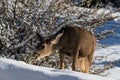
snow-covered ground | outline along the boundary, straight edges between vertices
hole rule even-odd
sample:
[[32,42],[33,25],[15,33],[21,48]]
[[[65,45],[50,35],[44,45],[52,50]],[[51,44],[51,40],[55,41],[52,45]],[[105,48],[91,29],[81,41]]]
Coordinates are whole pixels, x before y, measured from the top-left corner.
[[60,70],[49,68],[35,66],[27,64],[23,62],[13,60],[0,58],[0,80],[113,80],[115,79],[106,78],[98,76],[85,74],[76,72],[74,72],[66,70]]
[[[89,74],[85,74],[80,72],[76,72],[69,70],[61,70],[57,69],[49,68],[27,64],[21,61],[12,60],[10,59],[0,58],[0,80],[120,80],[120,65],[118,64],[116,65],[112,68],[108,70],[106,70],[106,72],[100,76],[98,75]],[[99,65],[101,66],[103,62],[104,65],[104,61],[108,61],[119,60],[120,58],[120,46],[116,45],[115,46],[111,46],[103,49],[104,48],[96,49],[95,53],[94,58],[97,56],[106,56],[108,57],[103,57],[102,62],[102,63],[99,63],[100,62],[96,60],[94,63],[94,65],[98,63],[98,66]]]
[[[94,68],[101,69],[105,69],[103,68],[107,67],[110,69],[107,69],[102,73],[99,75],[106,77],[112,78],[116,80],[120,80],[120,45],[113,45],[115,46],[111,46],[104,48],[100,48],[96,49],[94,57],[94,64],[92,65],[97,66]],[[111,67],[111,68],[108,67],[112,66]],[[105,65],[106,63],[106,66]]]

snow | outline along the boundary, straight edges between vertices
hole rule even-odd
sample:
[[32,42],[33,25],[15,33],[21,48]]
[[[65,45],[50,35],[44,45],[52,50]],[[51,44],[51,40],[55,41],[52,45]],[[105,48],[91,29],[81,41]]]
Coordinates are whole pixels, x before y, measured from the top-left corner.
[[[94,60],[94,63],[98,65],[96,66],[100,66],[108,62],[108,63],[111,62],[119,61],[117,64],[114,64],[113,68],[112,68],[108,70],[106,70],[105,74],[100,74],[103,76],[115,79],[116,80],[120,80],[120,63],[119,65],[120,60],[120,45],[113,45],[111,46],[110,46],[106,48],[99,48],[95,51],[94,58],[97,56],[104,56],[102,60],[100,61]],[[102,68],[101,66],[100,68]]]
[[10,59],[0,58],[0,80],[115,80],[111,78],[107,78],[103,77],[90,74],[86,74],[78,72],[75,72],[67,70],[62,70],[50,68],[43,67],[37,66],[32,65],[24,63],[25,62],[12,60]]
[[[88,73],[87,74],[79,72],[72,71],[67,69],[63,70],[51,68],[44,67],[32,65],[26,63],[21,61],[18,61],[10,59],[0,58],[0,80],[118,80],[120,79],[119,75],[120,77],[119,71],[120,73],[120,64],[115,65],[114,67],[108,70],[106,70],[105,74],[103,74],[99,76],[100,75],[95,75]],[[113,45],[115,46],[111,46],[106,48],[97,48],[95,52],[94,59],[97,56],[108,56],[103,58],[105,59],[102,60],[103,64],[105,62],[103,61],[108,61],[119,60],[120,58],[120,45]],[[98,66],[102,64],[98,62],[100,61],[95,60],[95,63],[93,65],[96,63],[98,63]]]
[[[109,72],[107,76],[107,77],[112,78],[114,78],[116,80],[120,80],[120,67],[116,67],[114,68],[109,70]],[[119,66],[120,66],[120,65],[119,64]]]
[[120,59],[120,45],[116,45],[112,46],[104,48],[100,48],[96,50],[94,56],[106,56],[106,60],[109,61],[116,60]]

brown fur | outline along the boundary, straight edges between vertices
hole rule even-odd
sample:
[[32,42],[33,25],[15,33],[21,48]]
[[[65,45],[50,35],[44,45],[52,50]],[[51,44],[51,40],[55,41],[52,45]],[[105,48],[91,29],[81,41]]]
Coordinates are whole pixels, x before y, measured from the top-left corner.
[[92,63],[93,55],[94,49],[95,51],[96,43],[96,39],[91,32],[89,32],[86,30],[82,28],[78,27],[64,27],[54,35],[50,37],[50,38],[46,40],[42,43],[44,47],[43,49],[37,50],[34,54],[38,59],[42,58],[51,54],[52,54],[53,51],[58,50],[60,55],[60,68],[63,69],[64,69],[64,54],[65,54],[72,57],[72,70],[76,70],[75,69],[77,65],[81,71],[85,73],[87,73],[89,70]]

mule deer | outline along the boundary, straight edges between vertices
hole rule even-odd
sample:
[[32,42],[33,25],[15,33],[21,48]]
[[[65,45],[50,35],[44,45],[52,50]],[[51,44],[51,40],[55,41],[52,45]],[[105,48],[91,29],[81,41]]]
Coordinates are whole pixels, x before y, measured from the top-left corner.
[[88,31],[82,28],[78,27],[70,27],[66,26],[66,27],[61,28],[56,34],[52,35],[49,39],[45,40],[43,38],[42,42],[34,53],[33,56],[38,60],[43,57],[48,56],[54,52],[52,51],[58,50],[60,58],[60,68],[63,69],[64,69],[64,56],[65,54],[72,57],[72,69],[74,72],[77,65],[81,71],[85,73],[87,73],[89,70],[92,63],[93,55],[94,49],[95,51],[96,43],[96,39],[91,32]]

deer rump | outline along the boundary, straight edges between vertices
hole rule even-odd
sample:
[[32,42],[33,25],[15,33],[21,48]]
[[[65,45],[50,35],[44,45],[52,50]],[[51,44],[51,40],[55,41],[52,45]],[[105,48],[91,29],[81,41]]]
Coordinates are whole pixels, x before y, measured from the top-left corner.
[[54,35],[53,35],[46,40],[43,40],[42,45],[43,47],[44,45],[44,48],[36,50],[37,51],[33,54],[38,58],[39,58],[39,59],[49,55],[52,54],[53,51],[57,50],[59,51],[60,59],[60,68],[63,69],[64,69],[64,56],[65,54],[72,57],[72,70],[74,71],[77,65],[81,71],[82,72],[86,73],[90,71],[89,70],[92,64],[93,55],[96,45],[96,39],[92,33],[82,28],[78,27],[69,27],[67,26],[62,28]]

